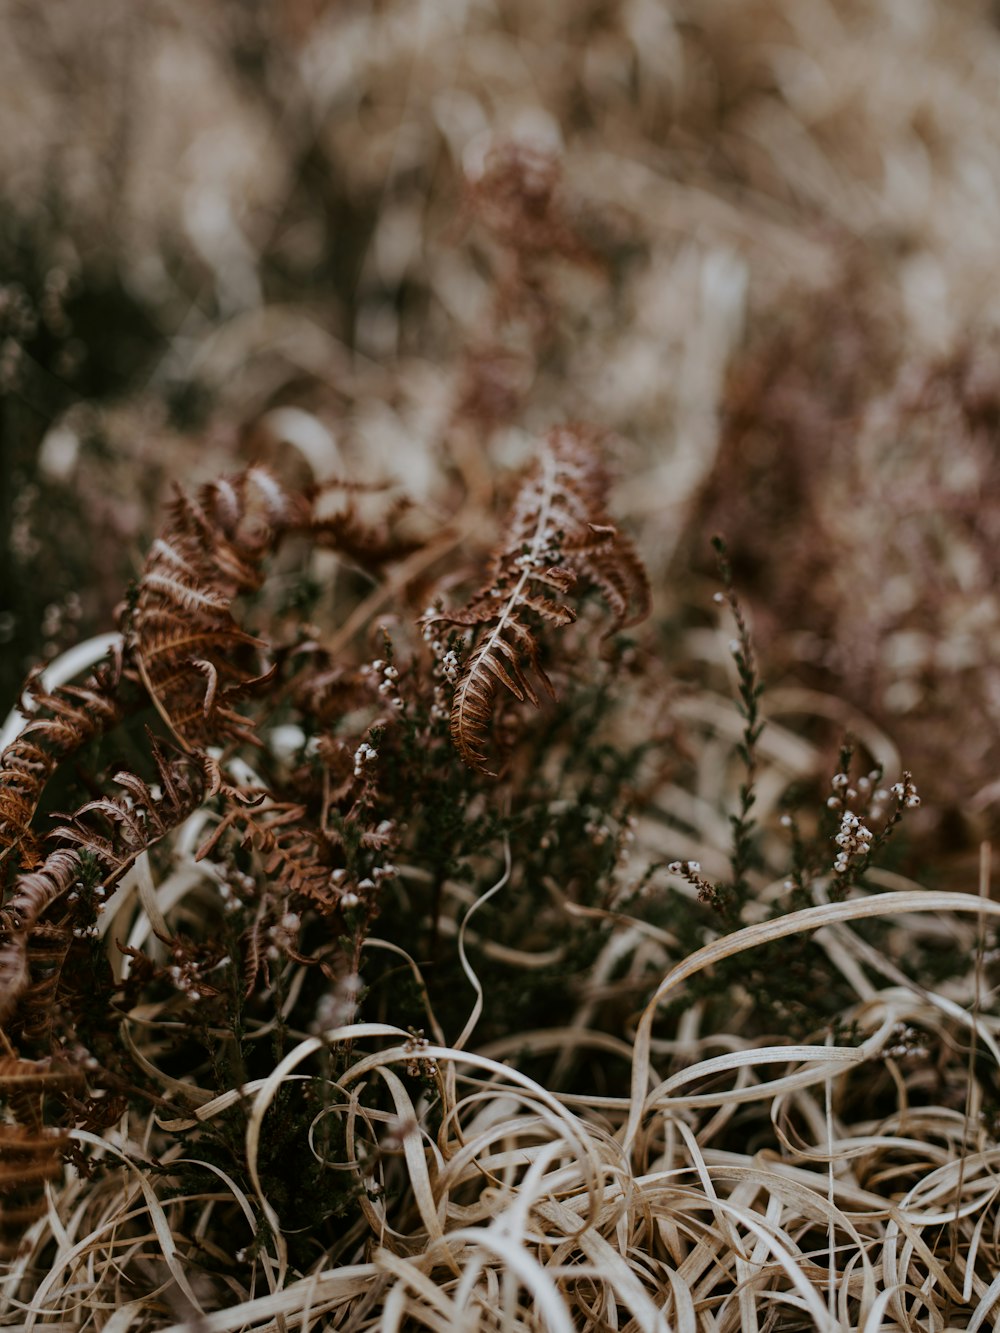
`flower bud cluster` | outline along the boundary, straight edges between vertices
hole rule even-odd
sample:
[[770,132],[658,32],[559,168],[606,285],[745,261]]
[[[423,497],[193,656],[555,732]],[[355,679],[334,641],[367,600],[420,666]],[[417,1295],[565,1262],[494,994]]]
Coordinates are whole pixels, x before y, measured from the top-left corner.
[[859,798],[869,805],[869,813],[871,817],[879,818],[890,793],[880,786],[881,770],[875,769],[866,775],[859,777],[853,786],[847,773],[839,772],[834,775],[831,782],[833,793],[827,800],[828,807],[832,809],[842,809]]
[[367,674],[380,674],[382,678],[377,687],[378,693],[386,698],[389,704],[396,709],[402,709],[405,705],[398,688],[399,672],[395,666],[380,659],[376,659],[363,669]]
[[367,875],[355,882],[351,881],[346,867],[335,869],[331,874],[331,882],[338,895],[338,904],[343,911],[351,910],[361,905],[362,901],[372,901],[382,883],[397,876],[398,870],[393,864],[386,862],[372,867]]
[[901,1022],[894,1025],[890,1037],[890,1042],[882,1050],[882,1057],[897,1060],[901,1059],[928,1058],[929,1052],[926,1042],[918,1030],[911,1026]]
[[460,660],[457,651],[447,647],[443,641],[436,637],[434,624],[429,624],[424,627],[423,636],[428,643],[435,658],[434,675],[438,677],[444,676],[449,682],[454,682],[460,673]]
[[891,792],[904,807],[910,809],[917,808],[920,804],[920,799],[915,785],[909,772],[904,772],[901,781],[893,785]]
[[[106,890],[103,884],[94,885],[88,890],[84,889],[83,885],[78,882],[67,896],[67,903],[77,902],[82,896],[85,902],[89,897],[90,905],[98,916],[102,915],[106,908],[105,898]],[[73,937],[79,939],[99,939],[99,927],[95,924],[88,925],[74,927],[72,932]]]
[[715,904],[719,898],[715,885],[702,875],[700,862],[694,859],[686,861],[674,861],[668,864],[667,868],[670,873],[681,876],[697,890],[699,899],[711,905]]
[[[167,973],[176,988],[190,999],[196,1001],[202,999],[202,992],[198,987],[197,978],[190,969],[176,964],[169,967]],[[208,994],[214,993],[211,987]]]
[[850,811],[845,811],[842,818],[840,829],[834,840],[841,849],[834,859],[834,870],[839,874],[846,873],[852,856],[865,856],[870,850],[875,835],[863,822],[859,816]]
[[284,913],[280,920],[269,926],[267,930],[267,937],[270,942],[267,948],[267,957],[273,961],[279,958],[282,951],[294,946],[301,926],[301,917],[296,913],[289,911]]
[[[428,644],[434,657],[433,675],[436,681],[430,714],[433,721],[446,721],[450,716],[450,693],[445,684],[455,685],[461,673],[461,659],[458,651],[448,646],[438,635],[438,625],[433,621],[429,621],[423,627],[423,637]],[[439,613],[434,608],[428,608],[426,615],[435,616]]]
[[350,910],[358,906],[361,900],[354,887],[349,881],[348,872],[345,868],[338,868],[331,872],[331,883],[338,892],[339,907],[344,910]]
[[422,1057],[419,1053],[428,1047],[429,1043],[422,1030],[411,1030],[411,1034],[406,1044],[405,1050],[409,1058],[405,1067],[407,1074],[411,1077],[418,1077],[422,1076],[432,1078],[436,1076],[438,1071],[437,1062],[432,1058]]
[[446,690],[442,684],[435,684],[433,700],[430,709],[430,719],[435,722],[444,722],[450,718],[450,708]]
[[367,742],[362,742],[354,753],[354,777],[359,778],[364,777],[378,756],[378,751]]
[[218,892],[223,904],[223,911],[227,914],[237,913],[243,905],[242,893],[248,900],[252,898],[255,892],[255,882],[251,876],[232,867],[227,867],[225,871],[225,877],[219,879]]
[[562,558],[558,545],[553,544],[532,550],[525,550],[511,561],[515,569],[529,571],[536,569],[546,569],[560,562]]

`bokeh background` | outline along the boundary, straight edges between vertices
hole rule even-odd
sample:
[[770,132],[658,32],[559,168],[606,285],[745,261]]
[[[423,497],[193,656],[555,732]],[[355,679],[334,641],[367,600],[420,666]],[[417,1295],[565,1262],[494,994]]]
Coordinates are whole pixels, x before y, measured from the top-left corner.
[[636,537],[651,570],[665,662],[711,601],[711,533],[726,533],[769,685],[785,699],[836,699],[890,733],[936,810],[937,832],[960,852],[990,827],[1000,787],[1000,630],[996,586],[1000,512],[1000,10],[985,0],[331,0],[0,2],[0,712],[12,704],[28,667],[113,624],[114,608],[138,571],[173,481],[190,484],[262,457],[292,482],[335,476],[400,482],[429,523],[444,523],[527,457],[536,432],[565,417],[596,422],[614,431],[615,508]]

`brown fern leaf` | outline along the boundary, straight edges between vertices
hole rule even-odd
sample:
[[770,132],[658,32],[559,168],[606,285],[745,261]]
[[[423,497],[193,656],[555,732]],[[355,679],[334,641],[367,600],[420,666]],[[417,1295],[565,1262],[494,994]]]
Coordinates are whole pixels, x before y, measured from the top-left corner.
[[556,155],[523,142],[500,142],[487,153],[479,170],[467,181],[464,211],[478,220],[500,249],[496,279],[498,316],[503,319],[522,314],[548,325],[554,316],[545,278],[554,258],[562,260],[597,271],[604,266],[575,224],[571,205],[562,186],[562,167]]
[[77,1086],[83,1081],[80,1071],[51,1059],[33,1060],[20,1059],[15,1056],[2,1056],[0,1060],[0,1093],[8,1100],[13,1100],[20,1096],[58,1091]]
[[171,759],[151,734],[147,739],[156,767],[160,791],[157,795],[140,776],[126,771],[117,773],[113,780],[126,791],[126,796],[103,796],[87,802],[68,817],[69,823],[58,826],[50,836],[92,855],[100,866],[107,885],[121,877],[141,853],[147,850],[196,810],[202,802],[212,775],[212,764],[198,756],[180,755]]
[[425,625],[436,621],[483,629],[457,681],[451,713],[451,735],[462,759],[471,767],[488,774],[487,751],[491,724],[501,686],[520,701],[539,702],[528,675],[528,669],[552,695],[552,685],[540,664],[533,622],[542,621],[563,627],[577,618],[574,609],[551,595],[567,595],[579,585],[596,587],[612,610],[613,622],[609,633],[642,619],[649,610],[649,584],[634,547],[609,523],[604,501],[610,483],[598,453],[596,433],[582,426],[568,426],[553,430],[544,442],[538,463],[523,483],[515,499],[503,546],[492,555],[488,584],[463,608],[425,616]]
[[242,939],[243,947],[243,958],[242,975],[244,986],[244,996],[248,998],[252,993],[261,969],[262,939],[264,920],[263,915],[258,915],[257,919],[245,933]]
[[267,880],[280,886],[287,894],[305,899],[319,910],[328,913],[336,909],[339,899],[332,882],[332,869],[323,838],[306,823],[306,807],[289,803],[270,802],[251,811],[246,805],[234,801],[220,822],[197,850],[195,859],[202,859],[210,854],[230,829],[239,831],[241,846],[254,848],[260,855],[264,874]]
[[17,881],[10,899],[0,911],[0,930],[9,933],[24,932],[36,923],[44,911],[76,881],[80,872],[79,857],[71,850],[61,848],[51,852],[39,870],[21,876]]
[[262,562],[288,528],[307,524],[307,507],[301,498],[288,495],[265,469],[254,466],[234,478],[219,480],[203,488],[196,501],[178,491],[168,525],[150,549],[128,629],[128,641],[144,684],[159,712],[184,750],[196,750],[221,741],[256,742],[251,722],[231,706],[234,701],[267,682],[270,674],[246,667],[267,645],[238,627],[231,610],[233,598],[261,586]]
[[361,671],[332,662],[328,655],[317,650],[311,657],[309,664],[298,673],[291,683],[289,694],[295,705],[317,723],[328,725],[353,709],[363,707],[378,698],[370,677]]
[[0,910],[0,1023],[7,1023],[16,1010],[31,981],[29,962],[29,934],[43,913],[76,882],[80,873],[80,862],[77,853],[67,849],[57,849],[48,856],[40,869],[21,876],[16,882],[10,899]]
[[19,932],[10,932],[5,934],[0,945],[0,1025],[6,1025],[15,1013],[19,1002],[28,987],[30,978],[27,951],[27,934]]
[[18,878],[8,901],[0,909],[0,1022],[7,1023],[25,1002],[36,1014],[32,1018],[21,1012],[20,1022],[40,1031],[48,989],[31,985],[29,942],[34,944],[34,962],[41,963],[41,941],[29,936],[46,911],[78,881],[81,870],[80,852],[89,852],[97,861],[108,884],[121,876],[141,854],[194,811],[202,801],[206,784],[205,764],[186,756],[170,760],[153,737],[148,737],[161,791],[157,797],[139,776],[126,772],[117,773],[115,780],[126,792],[126,797],[102,796],[84,804],[49,836],[63,844],[51,852],[39,868]]
[[17,1016],[17,1036],[30,1049],[41,1051],[48,1047],[63,966],[72,941],[70,929],[46,922],[32,928],[28,936],[28,984],[18,1003]]
[[6,1258],[15,1253],[27,1227],[45,1211],[44,1189],[47,1182],[57,1179],[62,1174],[62,1156],[70,1141],[66,1133],[46,1128],[43,1123],[43,1096],[48,1092],[65,1092],[80,1085],[83,1080],[78,1070],[46,1060],[35,1061],[20,1059],[13,1055],[0,1058],[0,1097],[20,1123],[0,1125],[0,1257]]
[[[116,725],[123,713],[117,694],[122,670],[121,653],[112,653],[111,660],[98,666],[83,685],[65,685],[54,691],[45,691],[40,684],[41,670],[33,671],[25,687],[22,711],[30,718],[18,737],[0,755],[0,856],[29,838],[29,828],[45,785],[58,763],[96,736]],[[25,849],[29,863],[36,858],[31,845]]]
[[[415,507],[407,495],[386,496],[390,484],[386,482],[363,483],[339,480],[326,482],[306,492],[307,516],[302,527],[318,548],[334,550],[371,575],[378,575],[385,565],[404,559],[424,545],[423,537],[405,532],[406,518]],[[339,504],[328,512],[330,495],[339,495]]]
[[9,1259],[15,1254],[26,1230],[46,1209],[44,1185],[62,1175],[62,1152],[69,1142],[67,1134],[7,1124],[0,1126],[0,1258]]

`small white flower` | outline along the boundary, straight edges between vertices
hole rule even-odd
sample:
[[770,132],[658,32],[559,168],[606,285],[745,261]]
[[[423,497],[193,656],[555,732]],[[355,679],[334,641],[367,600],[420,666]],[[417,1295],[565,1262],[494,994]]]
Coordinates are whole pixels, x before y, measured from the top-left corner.
[[864,825],[858,816],[850,811],[845,811],[842,817],[840,830],[833,840],[842,849],[835,857],[834,868],[839,874],[846,870],[851,856],[868,854],[874,835],[871,830]]

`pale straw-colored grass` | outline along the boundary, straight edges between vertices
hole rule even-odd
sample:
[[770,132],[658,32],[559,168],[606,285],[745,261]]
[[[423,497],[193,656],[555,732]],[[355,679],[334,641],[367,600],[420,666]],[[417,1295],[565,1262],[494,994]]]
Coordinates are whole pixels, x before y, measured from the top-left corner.
[[[154,1005],[123,1019],[122,1039],[182,1116],[128,1114],[105,1138],[77,1130],[79,1146],[116,1168],[56,1188],[3,1286],[2,1319],[25,1329],[254,1329],[331,1328],[728,1330],[990,1328],[1000,1315],[997,1281],[1000,1151],[981,1119],[986,1092],[969,1059],[973,1045],[989,1067],[1000,1061],[998,1023],[983,987],[979,934],[1000,909],[988,896],[908,888],[863,893],[746,926],[678,959],[670,934],[624,912],[601,913],[606,956],[628,959],[650,941],[668,962],[627,1032],[602,1031],[600,1001],[590,1003],[585,1026],[516,1034],[479,1051],[473,1036],[480,1006],[491,1002],[477,977],[468,910],[457,938],[470,986],[470,1016],[460,1039],[447,1044],[432,1012],[427,1043],[388,1023],[357,1022],[298,1039],[267,1077],[219,1096],[156,1069],[159,1016]],[[765,1043],[703,1026],[704,1006],[690,1009],[673,1039],[657,1033],[657,1012],[693,978],[727,958],[811,931],[855,995],[841,1016],[853,1039]],[[351,1051],[313,1126],[333,1115],[345,1129],[343,1159],[324,1161],[311,1136],[317,1171],[357,1181],[360,1216],[335,1253],[305,1272],[290,1266],[285,1236],[297,1220],[280,1216],[262,1186],[256,1163],[274,1099],[291,1081],[322,1080],[309,1061],[328,1048]],[[190,1158],[182,1134],[239,1104],[246,1108],[247,1193],[215,1163],[206,1192],[179,1195],[170,1176]],[[134,874],[134,893],[118,895],[106,936],[148,940],[155,917],[197,912],[207,881],[178,868],[157,886]],[[926,923],[969,953],[969,974],[938,994],[906,975],[907,943]],[[520,1061],[592,1059],[597,1052],[631,1074],[617,1091],[561,1093],[517,1068]],[[880,952],[857,929],[875,918],[889,927]],[[966,1104],[934,1102],[934,1089],[969,1089]],[[371,940],[372,949],[391,948],[419,976],[419,966],[396,944]],[[598,957],[594,973],[613,994],[612,970]],[[920,1057],[921,1042],[941,1050],[937,1070]],[[879,1082],[879,1103],[865,1112],[865,1089]],[[251,1265],[232,1260],[258,1239]]]

